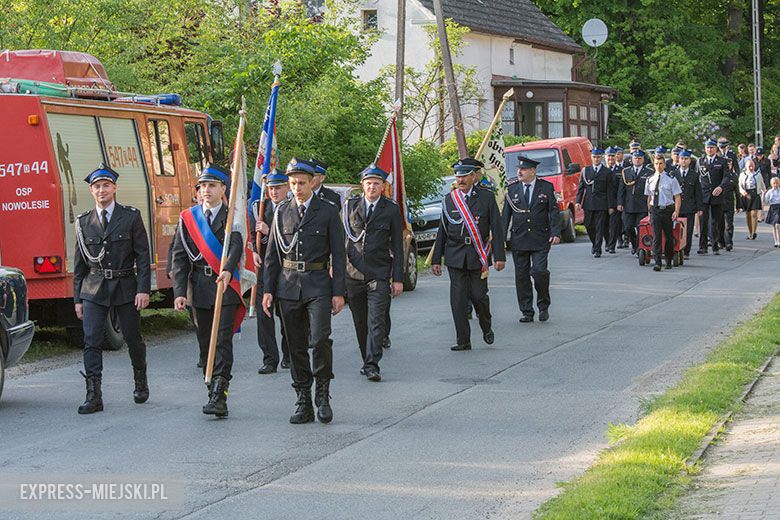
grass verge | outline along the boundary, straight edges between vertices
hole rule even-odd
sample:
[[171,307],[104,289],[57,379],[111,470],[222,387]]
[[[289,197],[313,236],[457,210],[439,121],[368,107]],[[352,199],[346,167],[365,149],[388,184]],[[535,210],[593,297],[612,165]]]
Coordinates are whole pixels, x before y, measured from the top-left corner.
[[711,351],[704,362],[688,370],[678,384],[662,395],[643,404],[643,417],[634,425],[612,424],[607,433],[612,447],[601,454],[595,464],[576,480],[562,485],[564,492],[540,506],[534,515],[535,519],[615,519],[662,518],[664,512],[671,508],[696,468],[688,468],[685,463],[694,453],[722,415],[739,407],[741,403],[737,401],[744,388],[756,375],[756,371],[780,345],[780,293],[765,308],[752,319],[738,327],[734,334]]

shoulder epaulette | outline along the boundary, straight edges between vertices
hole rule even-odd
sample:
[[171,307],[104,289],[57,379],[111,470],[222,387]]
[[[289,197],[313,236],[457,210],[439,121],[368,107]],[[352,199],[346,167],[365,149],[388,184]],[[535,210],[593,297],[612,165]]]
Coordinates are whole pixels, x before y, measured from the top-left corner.
[[293,200],[289,198],[286,199],[278,203],[277,208],[290,204],[290,202]]
[[398,205],[396,201],[393,199],[389,197],[383,195],[382,198],[386,200],[390,203],[397,206]]
[[85,216],[89,214],[92,210],[93,209],[90,209],[76,216],[77,219]]
[[334,207],[336,207],[336,203],[335,203],[332,201],[325,198],[324,198],[319,199],[323,202],[325,202]]

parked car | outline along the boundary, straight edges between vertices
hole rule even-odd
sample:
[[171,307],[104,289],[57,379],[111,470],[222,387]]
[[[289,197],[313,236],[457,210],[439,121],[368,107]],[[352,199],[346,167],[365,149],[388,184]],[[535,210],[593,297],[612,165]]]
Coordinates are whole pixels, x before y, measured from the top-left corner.
[[15,365],[27,351],[32,341],[34,333],[34,324],[29,318],[27,295],[27,283],[21,270],[13,268],[0,266],[0,397],[3,391],[5,376],[5,369]]
[[582,168],[591,164],[590,151],[593,147],[586,137],[570,137],[564,138],[541,140],[508,147],[505,150],[507,182],[510,183],[516,180],[518,165],[518,156],[522,154],[532,159],[541,162],[537,168],[537,175],[553,184],[561,215],[561,237],[564,242],[572,242],[576,239],[575,224],[583,223],[584,215],[582,210],[576,210],[576,196]]
[[[402,280],[405,291],[413,291],[416,287],[418,275],[417,262],[418,246],[414,234],[404,228],[403,232],[404,250],[404,255],[406,259],[404,267],[404,279]],[[352,184],[327,184],[326,186],[338,193],[341,199],[342,203],[351,196],[360,194],[361,190],[360,186]]]
[[441,217],[441,203],[445,196],[451,191],[454,180],[454,176],[442,177],[439,188],[437,193],[421,201],[421,208],[412,217],[412,228],[414,232],[419,252],[427,252],[432,248],[435,241],[439,224]]

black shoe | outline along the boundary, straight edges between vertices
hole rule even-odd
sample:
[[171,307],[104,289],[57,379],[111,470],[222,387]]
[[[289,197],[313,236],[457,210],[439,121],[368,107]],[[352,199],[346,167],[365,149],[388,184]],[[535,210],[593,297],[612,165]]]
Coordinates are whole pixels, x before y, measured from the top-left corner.
[[267,364],[265,364],[258,370],[258,374],[263,374],[263,375],[276,373],[278,371],[277,370],[276,366],[271,365]]
[[78,414],[91,414],[96,412],[103,411],[102,390],[101,391],[102,376],[86,376],[82,371],[81,375],[85,378],[86,386],[86,397],[85,401],[78,409]]
[[596,258],[600,258],[602,255],[601,251],[598,251],[594,253],[594,257]]
[[714,255],[718,255],[720,254],[719,251],[720,250],[714,249],[713,252]]
[[361,367],[360,371],[360,375],[361,375],[365,376],[367,373],[367,371],[365,367]]
[[310,388],[300,389],[301,388],[295,390],[299,398],[296,402],[296,410],[289,420],[290,424],[301,424],[313,422],[315,418],[314,414],[314,410],[312,405],[311,390]]
[[205,364],[201,361],[199,360],[197,363],[197,368],[204,368]]
[[757,236],[757,235],[755,232],[752,236],[752,240],[756,240]]
[[205,414],[210,415],[214,415],[217,417],[228,417],[228,410],[226,402],[228,391],[228,383],[227,379],[221,376],[215,376],[211,384],[209,390],[209,400],[207,404],[203,406],[202,411]]
[[700,255],[707,255],[707,250],[702,249],[698,249],[700,250],[697,250],[697,254]]
[[615,248],[610,248],[609,251],[610,254],[615,254],[616,252]]
[[373,382],[377,382],[381,381],[381,377],[380,373],[376,370],[372,369],[370,369],[366,372],[366,376],[368,380]]
[[661,271],[662,267],[660,264],[655,264],[653,268],[654,271]]
[[665,269],[670,270],[671,270],[673,266],[672,265],[672,264],[667,263],[665,267]]
[[484,332],[483,335],[483,339],[485,343],[489,345],[493,344],[495,339],[495,335],[493,331],[489,330],[488,332]]
[[549,320],[549,312],[546,310],[540,310],[539,313],[539,321],[541,322],[545,322]]
[[280,367],[283,369],[289,369],[290,367],[290,360],[287,358],[283,358],[280,364]]
[[391,348],[391,341],[389,337],[387,337],[383,343],[382,347],[385,349],[387,349]]
[[471,350],[471,347],[472,348],[470,343],[463,345],[459,345],[457,344],[452,346],[450,350],[453,351],[464,351]]
[[534,319],[533,315],[523,315],[519,320],[520,323],[529,323],[534,321]]
[[140,404],[145,403],[149,397],[149,391],[146,372],[146,368],[141,369],[133,369],[135,387],[133,395],[135,403]]
[[746,238],[746,240],[750,240],[754,239],[752,235],[747,235]]
[[317,419],[322,423],[330,423],[333,418],[333,413],[329,401],[330,397],[329,392],[329,386],[330,380],[326,379],[317,379],[315,387],[315,403],[317,407]]
[[638,254],[638,250],[632,248],[631,251],[632,256],[636,256]]

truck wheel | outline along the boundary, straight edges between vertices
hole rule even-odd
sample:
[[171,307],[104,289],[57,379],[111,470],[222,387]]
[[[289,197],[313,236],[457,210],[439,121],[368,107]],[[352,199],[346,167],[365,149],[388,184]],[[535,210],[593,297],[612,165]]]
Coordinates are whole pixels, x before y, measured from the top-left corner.
[[640,266],[644,266],[646,262],[646,254],[645,250],[640,249],[638,253],[638,261]]
[[125,343],[121,332],[118,318],[115,311],[111,309],[107,318],[103,346],[103,350],[115,351],[120,350],[124,347]]
[[416,246],[409,248],[409,252],[407,258],[407,264],[403,282],[403,291],[413,291],[416,287],[418,275],[417,262],[417,253]]
[[561,238],[563,242],[570,243],[575,241],[576,237],[576,232],[575,227],[574,216],[571,210],[567,210],[561,213]]

